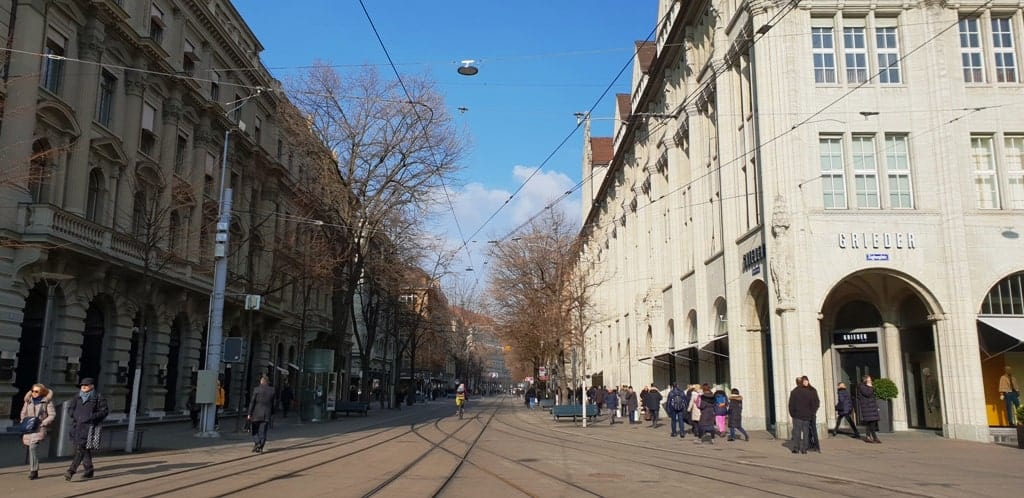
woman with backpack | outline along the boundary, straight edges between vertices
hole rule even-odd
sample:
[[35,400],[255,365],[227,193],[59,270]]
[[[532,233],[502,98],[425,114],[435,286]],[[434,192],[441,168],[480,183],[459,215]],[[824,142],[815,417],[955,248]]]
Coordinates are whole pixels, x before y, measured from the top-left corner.
[[714,392],[714,412],[716,429],[719,436],[724,436],[726,432],[727,419],[729,411],[729,400],[724,390],[719,389]]

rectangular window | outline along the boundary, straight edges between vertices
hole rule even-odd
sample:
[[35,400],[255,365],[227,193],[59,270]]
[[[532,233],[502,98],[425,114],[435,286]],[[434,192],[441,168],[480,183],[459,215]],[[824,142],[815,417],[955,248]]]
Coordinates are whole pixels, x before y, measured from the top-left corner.
[[996,82],[1004,83],[1007,82],[1015,82],[1018,80],[1017,75],[1011,18],[992,18],[992,28],[994,63]]
[[852,162],[856,201],[856,206],[860,208],[879,208],[878,164],[876,160],[875,141],[873,135],[854,135],[851,141]]
[[879,74],[879,82],[883,84],[897,84],[901,83],[898,34],[895,19],[876,19],[875,37],[876,45],[876,55]]
[[66,38],[58,34],[51,32],[46,41],[42,71],[42,84],[45,89],[55,94],[59,94],[62,80],[65,54]]
[[261,145],[262,125],[262,119],[258,116],[256,116],[254,126],[254,139],[257,146]]
[[211,71],[211,79],[210,96],[211,100],[215,102],[219,102],[220,96],[220,77],[218,71]]
[[1006,136],[1004,140],[1004,146],[1006,161],[1007,187],[1007,204],[1010,209],[1024,209],[1024,135],[1018,135],[1014,136]]
[[998,184],[992,136],[980,136],[976,135],[971,137],[971,160],[974,172],[977,198],[977,208],[982,209],[999,209]]
[[117,83],[116,77],[104,69],[101,73],[101,79],[99,89],[97,112],[97,121],[105,127],[110,127]]
[[909,149],[906,135],[886,135],[885,140],[886,171],[888,179],[888,184],[890,207],[894,209],[910,209],[914,207],[909,156]]
[[145,154],[149,156],[153,155],[156,149],[156,137],[154,129],[154,125],[156,109],[148,103],[144,103],[143,108],[143,112],[141,126],[142,130],[140,136],[140,150]]
[[815,82],[819,84],[826,83],[836,83],[835,54],[833,28],[829,26],[812,27],[812,53],[814,66]]
[[150,29],[150,38],[158,44],[162,44],[162,38],[165,26],[163,18],[163,12],[155,3],[151,6]]
[[237,105],[242,101],[242,97],[235,93],[235,98],[233,102],[235,106],[233,113],[233,118],[236,123],[240,121],[242,109],[243,105]]
[[175,158],[174,169],[175,173],[182,175],[186,173],[185,168],[187,152],[187,147],[188,141],[187,137],[178,134],[175,146]]
[[147,103],[144,103],[143,108],[143,112],[141,124],[142,129],[150,132],[154,132],[154,126],[156,113],[156,109],[151,105]]
[[984,83],[984,78],[983,52],[981,45],[980,23],[978,18],[964,18],[959,21],[960,44],[963,74],[963,81],[966,83]]
[[844,27],[843,31],[844,55],[847,83],[862,83],[868,81],[868,72],[867,53],[865,29],[862,25],[852,27]]
[[843,209],[847,208],[842,141],[841,137],[822,137],[819,141],[819,151],[824,207],[828,209]]

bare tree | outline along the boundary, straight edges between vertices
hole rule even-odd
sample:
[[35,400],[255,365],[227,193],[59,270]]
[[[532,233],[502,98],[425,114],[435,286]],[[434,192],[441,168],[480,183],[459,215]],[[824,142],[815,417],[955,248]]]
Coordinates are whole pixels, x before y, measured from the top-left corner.
[[[317,63],[291,85],[290,94],[300,113],[301,122],[311,133],[312,141],[298,146],[299,154],[314,156],[312,164],[333,163],[338,182],[320,182],[318,197],[332,227],[332,247],[341,263],[335,267],[333,277],[333,330],[340,348],[346,345],[346,326],[353,318],[353,303],[360,281],[366,277],[366,267],[372,251],[390,248],[390,244],[380,242],[407,228],[396,220],[423,220],[439,207],[465,153],[464,140],[456,130],[439,94],[434,90],[432,82],[422,77],[407,77],[401,81],[385,80],[371,67],[343,76],[328,65]],[[366,348],[373,348],[373,342],[367,341]],[[326,179],[327,172],[317,172]]]

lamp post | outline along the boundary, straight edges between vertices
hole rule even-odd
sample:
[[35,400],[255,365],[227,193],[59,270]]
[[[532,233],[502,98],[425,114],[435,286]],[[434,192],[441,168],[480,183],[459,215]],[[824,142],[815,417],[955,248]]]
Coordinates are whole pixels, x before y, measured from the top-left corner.
[[[206,371],[218,372],[221,358],[224,301],[228,264],[227,260],[228,250],[228,241],[232,202],[232,189],[227,184],[227,161],[231,128],[225,129],[220,186],[221,192],[214,250],[215,266],[213,286],[208,319],[209,328],[206,349]],[[204,403],[202,409],[199,437],[218,437],[219,433],[215,429],[217,407],[215,403]],[[238,120],[238,130],[245,132],[245,123]]]

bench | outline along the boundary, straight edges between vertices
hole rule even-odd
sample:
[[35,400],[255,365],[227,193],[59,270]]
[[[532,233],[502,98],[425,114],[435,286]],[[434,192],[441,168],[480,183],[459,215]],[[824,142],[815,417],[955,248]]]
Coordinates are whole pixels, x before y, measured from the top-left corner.
[[364,416],[368,415],[369,403],[359,402],[337,402],[334,409],[335,413],[340,413],[344,412],[347,416],[351,413],[360,413]]
[[[582,410],[580,405],[554,405],[551,410],[554,420],[557,420],[562,417],[571,417],[574,421],[581,416]],[[595,418],[597,415],[597,406],[593,404],[588,404],[586,407],[586,416],[591,419]]]
[[554,405],[554,400],[549,398],[544,398],[546,399],[541,399],[539,400],[539,404],[540,408],[545,409],[550,411]]

